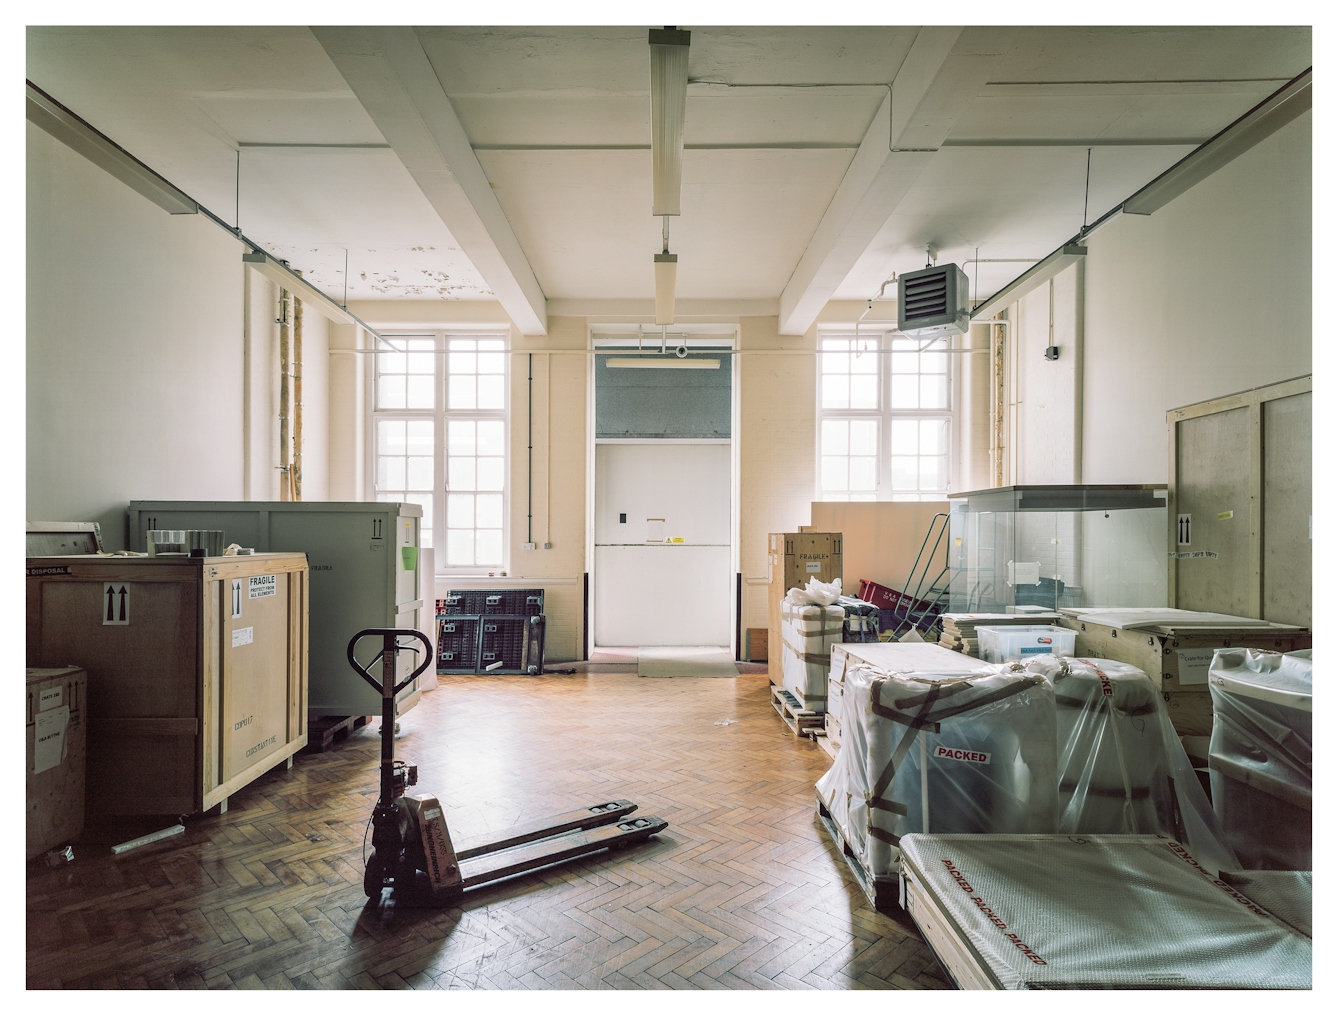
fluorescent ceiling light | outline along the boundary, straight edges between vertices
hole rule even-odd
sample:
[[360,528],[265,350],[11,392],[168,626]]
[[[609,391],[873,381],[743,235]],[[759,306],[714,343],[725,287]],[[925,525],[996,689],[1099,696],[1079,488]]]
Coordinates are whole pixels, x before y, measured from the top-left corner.
[[1312,107],[1311,68],[1298,76],[1163,173],[1124,202],[1122,208],[1124,214],[1150,215]]
[[332,300],[329,296],[313,286],[299,275],[261,250],[255,250],[242,256],[243,263],[256,270],[282,288],[291,292],[313,309],[336,323],[343,324],[362,324],[359,320]]
[[26,87],[26,118],[31,122],[143,196],[171,214],[196,214],[200,208],[195,201],[61,104],[28,81]]
[[609,368],[647,368],[670,369],[720,369],[720,360],[715,358],[707,359],[654,358],[647,356],[640,357],[609,357],[605,362]]
[[972,312],[972,320],[988,318],[1046,282],[1086,255],[1087,247],[1070,242],[1061,247],[974,308]]
[[650,62],[651,137],[654,216],[679,215],[690,32],[666,28],[649,30]]
[[677,254],[665,252],[655,255],[655,325],[669,325],[674,323],[674,311],[676,284]]

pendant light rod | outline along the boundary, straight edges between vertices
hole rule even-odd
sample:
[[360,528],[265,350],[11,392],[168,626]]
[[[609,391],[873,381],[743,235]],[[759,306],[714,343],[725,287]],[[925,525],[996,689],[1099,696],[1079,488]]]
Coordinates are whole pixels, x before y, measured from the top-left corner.
[[653,193],[652,214],[657,216],[680,215],[680,203],[690,32],[668,27],[649,30],[652,173]]

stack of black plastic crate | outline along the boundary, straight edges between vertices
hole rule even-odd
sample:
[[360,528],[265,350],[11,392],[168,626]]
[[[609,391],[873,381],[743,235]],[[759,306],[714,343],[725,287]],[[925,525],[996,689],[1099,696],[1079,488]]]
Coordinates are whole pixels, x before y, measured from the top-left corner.
[[501,590],[450,590],[446,597],[436,599],[437,641],[437,673],[444,674],[543,674],[546,619],[543,611],[544,589],[506,589]]

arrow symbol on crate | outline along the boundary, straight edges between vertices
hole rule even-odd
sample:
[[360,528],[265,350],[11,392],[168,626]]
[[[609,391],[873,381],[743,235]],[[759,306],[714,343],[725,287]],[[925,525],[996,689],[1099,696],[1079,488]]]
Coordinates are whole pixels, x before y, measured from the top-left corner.
[[123,585],[119,591],[120,600],[119,607],[119,620],[123,621],[127,620],[126,602],[127,594],[127,588]]
[[113,607],[114,603],[113,597],[114,595],[114,587],[109,585],[107,589],[107,605],[106,620],[111,621],[115,620]]

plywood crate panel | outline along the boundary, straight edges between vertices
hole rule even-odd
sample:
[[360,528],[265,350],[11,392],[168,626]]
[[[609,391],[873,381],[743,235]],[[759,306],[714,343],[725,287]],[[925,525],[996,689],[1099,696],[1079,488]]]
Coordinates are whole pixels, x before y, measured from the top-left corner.
[[28,668],[26,680],[26,855],[29,861],[46,851],[71,844],[83,832],[85,809],[87,674],[77,667]]
[[217,558],[122,558],[81,556],[28,559],[27,640],[29,666],[78,665],[88,672],[88,808],[93,815],[188,815],[213,807],[307,744],[308,570],[304,554],[277,553]]
[[1204,736],[1212,734],[1213,712],[1207,677],[1207,665],[1215,648],[1246,647],[1286,653],[1312,647],[1311,631],[1300,627],[1259,621],[1261,627],[1197,624],[1162,624],[1123,628],[1084,619],[1082,612],[1065,611],[1057,623],[1077,631],[1074,656],[1092,659],[1109,659],[1127,663],[1144,671],[1161,688],[1174,728],[1179,735]]

